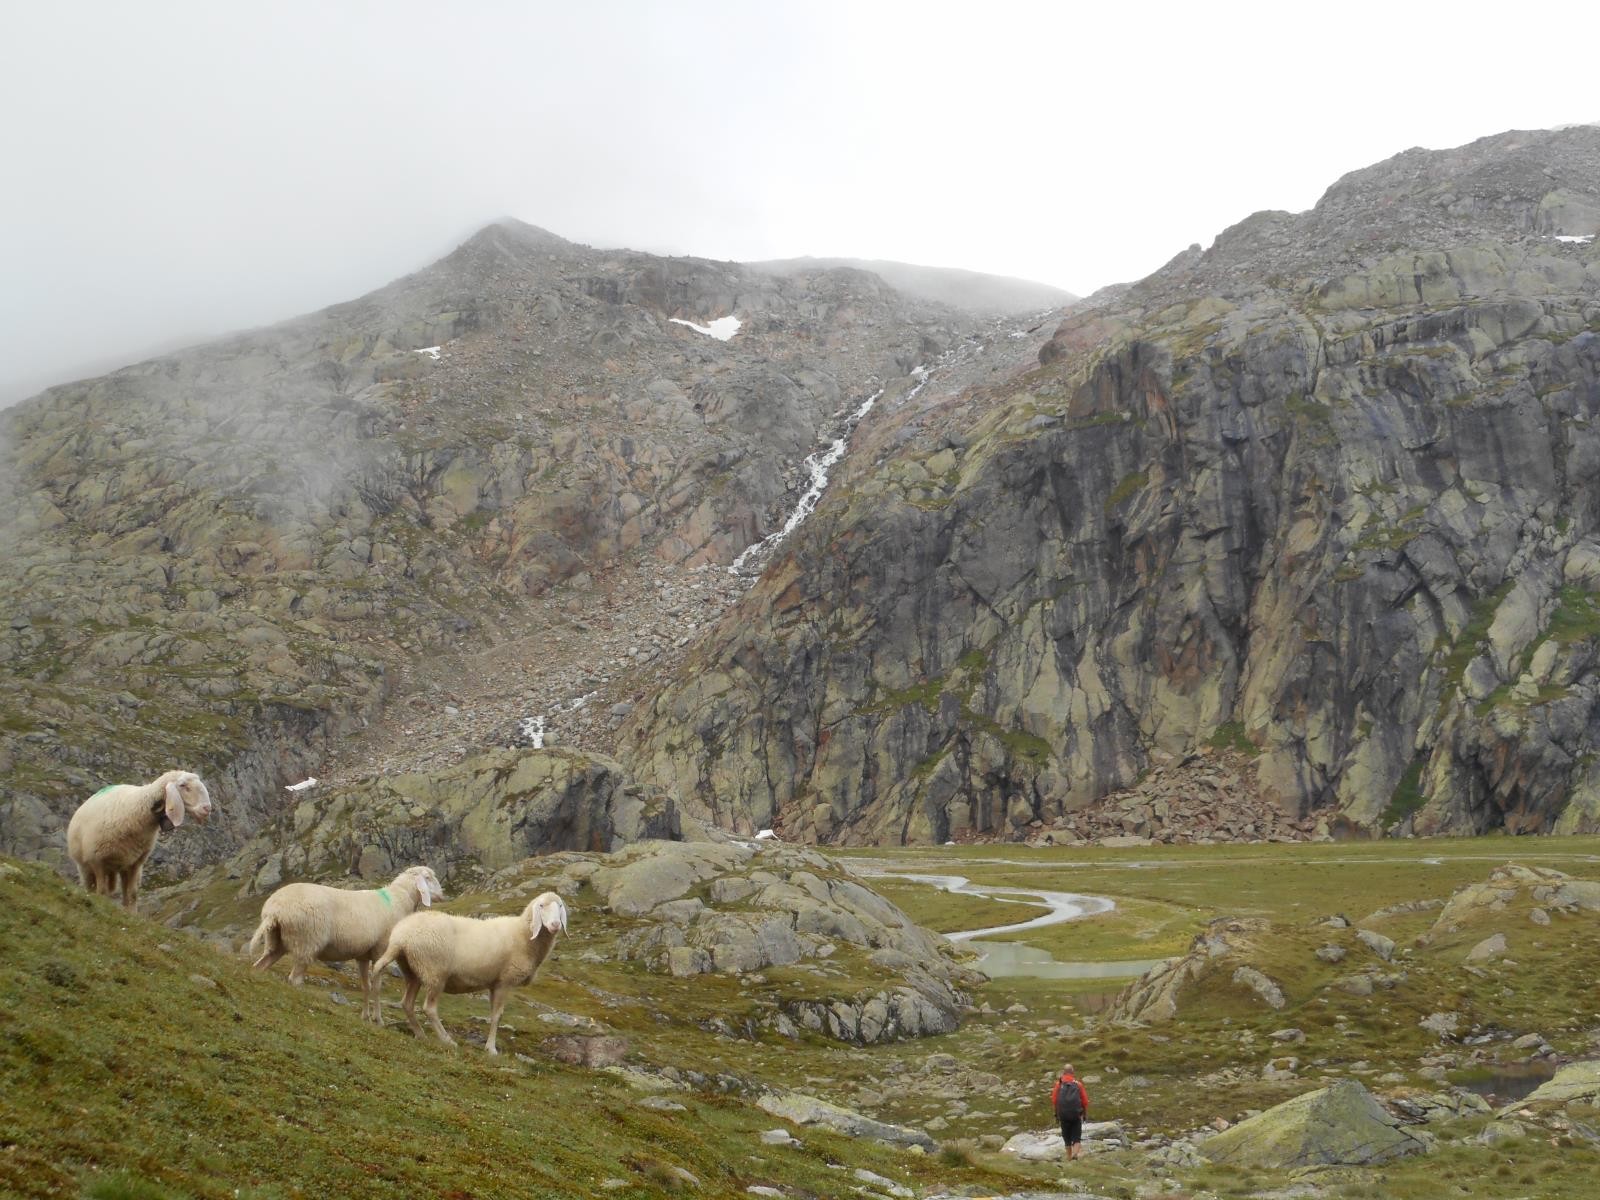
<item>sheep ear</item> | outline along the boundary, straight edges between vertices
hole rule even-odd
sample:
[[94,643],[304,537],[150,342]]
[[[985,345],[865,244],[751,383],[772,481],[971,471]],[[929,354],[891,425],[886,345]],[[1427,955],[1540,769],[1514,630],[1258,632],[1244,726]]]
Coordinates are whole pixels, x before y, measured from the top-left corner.
[[432,902],[431,893],[431,887],[428,879],[424,876],[419,876],[417,882],[418,897],[423,907],[430,907]]
[[185,807],[177,781],[168,781],[165,786],[165,803],[164,810],[167,820],[175,827],[183,823],[185,816]]

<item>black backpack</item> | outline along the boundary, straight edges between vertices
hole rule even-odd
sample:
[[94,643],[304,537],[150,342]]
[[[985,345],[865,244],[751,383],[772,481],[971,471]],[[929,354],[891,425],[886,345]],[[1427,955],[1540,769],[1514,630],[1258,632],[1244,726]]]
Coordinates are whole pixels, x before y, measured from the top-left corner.
[[1055,1102],[1055,1114],[1058,1119],[1076,1119],[1083,1117],[1084,1111],[1082,1095],[1075,1079],[1064,1075],[1058,1080]]

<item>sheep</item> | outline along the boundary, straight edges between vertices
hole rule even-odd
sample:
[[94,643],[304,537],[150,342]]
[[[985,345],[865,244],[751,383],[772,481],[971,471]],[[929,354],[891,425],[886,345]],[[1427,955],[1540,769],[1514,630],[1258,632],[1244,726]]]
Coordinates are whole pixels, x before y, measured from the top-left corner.
[[123,907],[134,910],[143,867],[153,850],[159,832],[169,832],[184,822],[187,813],[204,825],[214,808],[206,785],[194,772],[173,770],[144,785],[117,784],[100,789],[79,806],[67,824],[67,852],[79,871],[80,882],[87,890],[111,897],[120,882]]
[[335,962],[354,959],[360,968],[363,997],[362,1017],[382,1025],[377,986],[370,972],[371,962],[385,950],[393,926],[421,906],[425,907],[445,895],[432,869],[419,864],[402,871],[389,885],[373,890],[347,890],[310,883],[292,883],[279,888],[263,904],[260,923],[249,944],[256,969],[266,970],[287,953],[293,960],[289,981],[297,986],[303,983],[305,971],[312,961]]
[[567,930],[567,909],[561,897],[550,891],[535,897],[520,915],[473,919],[438,913],[415,913],[399,922],[391,933],[387,949],[374,967],[380,973],[392,962],[398,964],[407,982],[403,1005],[411,1029],[419,1038],[425,1035],[415,1015],[415,1000],[419,989],[426,987],[424,1010],[438,1038],[449,1045],[455,1042],[438,1019],[437,1004],[441,992],[464,993],[488,989],[491,1011],[486,1051],[497,1056],[496,1040],[499,1021],[510,990],[530,981],[548,955],[558,934]]

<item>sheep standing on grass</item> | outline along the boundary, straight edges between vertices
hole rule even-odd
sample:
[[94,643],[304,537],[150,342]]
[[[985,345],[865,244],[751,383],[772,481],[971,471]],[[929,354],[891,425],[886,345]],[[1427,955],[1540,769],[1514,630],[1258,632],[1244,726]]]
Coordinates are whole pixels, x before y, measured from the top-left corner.
[[297,986],[303,983],[305,971],[313,960],[328,962],[356,960],[361,974],[364,1018],[382,1024],[377,985],[370,971],[372,961],[385,951],[393,927],[421,906],[426,907],[444,895],[433,870],[420,864],[403,870],[389,885],[373,890],[345,890],[312,883],[291,883],[276,890],[263,905],[260,924],[249,944],[255,968],[266,969],[287,953],[293,960],[289,981]]
[[120,883],[123,906],[131,911],[135,906],[142,869],[154,848],[159,832],[170,831],[183,823],[187,813],[204,825],[212,811],[212,802],[204,782],[192,771],[169,771],[145,785],[117,784],[100,789],[78,807],[67,826],[68,854],[78,869],[82,886],[101,895],[112,896]]
[[440,913],[415,913],[394,926],[387,949],[374,968],[379,973],[394,961],[407,979],[403,1005],[411,1029],[419,1037],[424,1034],[415,1014],[415,1000],[419,989],[426,988],[424,1010],[437,1036],[448,1045],[455,1042],[438,1019],[437,1004],[441,993],[489,992],[491,1012],[486,1051],[495,1056],[497,1029],[510,989],[530,981],[550,952],[557,935],[567,929],[567,911],[563,899],[551,891],[537,896],[520,915],[488,918],[463,918]]

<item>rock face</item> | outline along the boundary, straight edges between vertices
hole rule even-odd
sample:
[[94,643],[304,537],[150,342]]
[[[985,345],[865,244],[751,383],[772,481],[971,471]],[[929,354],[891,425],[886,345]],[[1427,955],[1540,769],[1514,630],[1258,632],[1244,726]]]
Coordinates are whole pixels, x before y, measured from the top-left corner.
[[502,869],[531,856],[563,850],[607,851],[640,839],[676,837],[680,831],[672,798],[631,786],[616,763],[600,757],[556,749],[490,751],[441,771],[389,777],[321,794],[311,791],[281,823],[271,825],[235,857],[237,868],[253,875],[255,889],[269,890],[286,879],[349,870],[366,879],[388,878],[408,864],[427,861],[444,880]]
[[[976,325],[972,317],[906,299],[866,271],[814,269],[781,276],[728,264],[590,249],[511,221],[486,228],[440,262],[349,304],[49,391],[0,415],[0,610],[0,766],[9,784],[0,805],[0,851],[61,859],[60,827],[75,804],[109,780],[147,779],[177,765],[202,771],[219,801],[220,819],[204,836],[173,840],[173,861],[211,861],[238,847],[284,806],[280,787],[310,774],[377,713],[402,666],[418,657],[496,640],[541,593],[564,581],[593,581],[629,555],[719,567],[775,526],[808,483],[797,464],[837,428],[837,413],[877,389],[911,386],[910,374]],[[727,342],[689,328],[730,314],[743,323]]]
[[618,758],[723,821],[779,826],[791,837],[848,842],[942,841],[970,830],[1014,837],[1036,820],[1047,824],[1220,735],[1255,749],[1254,786],[1292,817],[1318,812],[1339,829],[1451,832],[1600,829],[1600,734],[1587,718],[1600,696],[1600,241],[1577,241],[1600,225],[1600,129],[1500,135],[1451,152],[1413,151],[1340,180],[1308,214],[1258,213],[1134,287],[1114,289],[1075,308],[1029,374],[909,405],[873,425],[832,496],[675,683],[624,724]]
[[1215,1164],[1286,1169],[1322,1165],[1369,1165],[1428,1150],[1432,1144],[1428,1137],[1405,1126],[1384,1110],[1358,1081],[1347,1080],[1298,1097],[1245,1120],[1202,1142],[1199,1153]]

